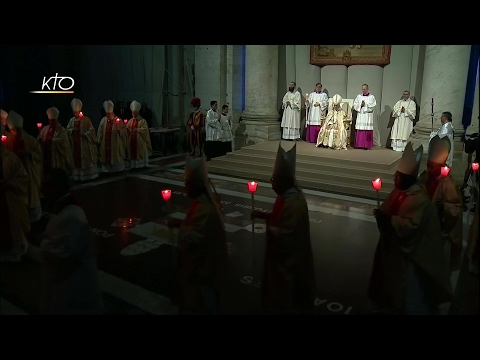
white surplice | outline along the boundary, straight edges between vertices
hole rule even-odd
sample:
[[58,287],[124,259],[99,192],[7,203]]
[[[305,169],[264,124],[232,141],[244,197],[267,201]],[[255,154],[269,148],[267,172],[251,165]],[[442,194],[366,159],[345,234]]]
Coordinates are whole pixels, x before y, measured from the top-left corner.
[[451,149],[447,158],[446,163],[449,167],[452,167],[453,160],[454,130],[453,126],[451,122],[447,122],[444,124],[436,131],[431,132],[429,142],[434,136],[438,135],[441,139],[442,138],[446,136],[449,138],[451,145]]
[[[306,102],[306,106],[309,110],[308,111],[308,115],[306,121],[306,126],[311,125],[318,126],[322,125],[322,121],[325,116],[325,111],[328,105],[328,95],[323,92],[318,93],[314,92],[309,95],[308,102]],[[315,102],[319,104],[319,106],[315,106]]]
[[[353,103],[353,109],[357,111],[358,113],[356,120],[355,129],[358,130],[367,130],[374,131],[374,110],[376,105],[376,101],[375,97],[371,94],[365,96],[362,94],[358,94]],[[362,101],[364,101],[365,106],[361,107],[361,105]]]
[[[283,134],[282,139],[288,139],[293,140],[300,139],[301,107],[301,95],[299,91],[295,90],[294,92],[287,91],[283,98],[282,103],[282,107],[284,110],[282,118],[281,126],[283,129]],[[289,101],[291,105],[287,105],[287,101]]]
[[[393,150],[396,151],[403,152],[413,129],[413,122],[416,116],[416,105],[414,101],[410,98],[406,100],[399,100],[394,106],[392,113],[392,115],[395,119],[391,132],[391,145]],[[405,110],[403,113],[401,112],[402,106]]]

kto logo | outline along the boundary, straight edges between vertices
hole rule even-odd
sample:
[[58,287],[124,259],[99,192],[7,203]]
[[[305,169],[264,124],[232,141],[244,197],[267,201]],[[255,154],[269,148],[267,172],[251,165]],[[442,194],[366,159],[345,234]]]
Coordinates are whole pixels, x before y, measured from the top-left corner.
[[[66,77],[58,76],[57,72],[56,75],[51,77],[47,80],[45,76],[42,83],[42,87],[40,91],[31,91],[31,93],[44,94],[48,93],[52,93],[61,94],[59,93],[68,94],[73,94],[75,91],[71,90],[74,86],[75,82],[72,77]],[[53,84],[52,82],[53,79]]]

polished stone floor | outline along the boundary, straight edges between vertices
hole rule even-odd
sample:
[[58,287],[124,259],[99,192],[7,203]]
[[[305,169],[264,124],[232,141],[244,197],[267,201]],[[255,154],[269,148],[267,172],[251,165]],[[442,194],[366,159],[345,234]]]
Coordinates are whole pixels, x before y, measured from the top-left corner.
[[[125,173],[119,176],[102,177],[92,182],[77,185],[75,191],[83,204],[95,239],[101,285],[108,314],[175,314],[178,310],[171,304],[173,253],[172,240],[176,236],[165,227],[165,219],[169,216],[183,219],[190,203],[183,190],[183,177],[184,155],[174,155],[151,160],[149,169]],[[366,293],[378,232],[372,212],[376,201],[305,190],[310,212],[311,238],[314,255],[317,286],[316,313],[327,315],[355,315],[370,314],[370,309]],[[231,264],[229,296],[225,312],[229,314],[259,314],[259,289],[265,242],[265,224],[261,220],[254,224],[254,232],[249,217],[252,202],[245,180],[211,175],[213,183],[221,197],[226,218],[227,238]],[[18,264],[0,264],[1,314],[37,314],[40,289],[39,257],[36,238],[32,237],[29,252]],[[478,315],[478,277],[466,277],[467,290],[461,313]],[[271,210],[275,195],[269,184],[260,183],[255,198],[255,209]],[[159,195],[162,189],[172,189],[172,197],[168,205]],[[477,284],[476,293],[469,290],[472,284]],[[124,226],[130,223],[135,226]]]

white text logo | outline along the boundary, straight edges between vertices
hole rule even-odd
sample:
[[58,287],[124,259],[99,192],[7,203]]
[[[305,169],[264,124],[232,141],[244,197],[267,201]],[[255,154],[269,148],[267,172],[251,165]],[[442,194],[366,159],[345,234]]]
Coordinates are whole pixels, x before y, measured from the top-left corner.
[[43,79],[42,86],[40,91],[31,91],[31,93],[44,94],[51,93],[62,94],[60,93],[72,94],[74,93],[73,89],[75,82],[72,77],[60,76],[59,77],[57,72],[56,75],[49,78],[45,77]]

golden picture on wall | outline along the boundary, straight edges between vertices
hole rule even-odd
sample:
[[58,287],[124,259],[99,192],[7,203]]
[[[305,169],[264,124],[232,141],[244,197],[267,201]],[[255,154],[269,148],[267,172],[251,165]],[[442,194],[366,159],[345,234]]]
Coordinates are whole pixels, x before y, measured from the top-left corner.
[[310,64],[319,66],[332,65],[374,65],[385,66],[390,63],[391,45],[310,45]]

